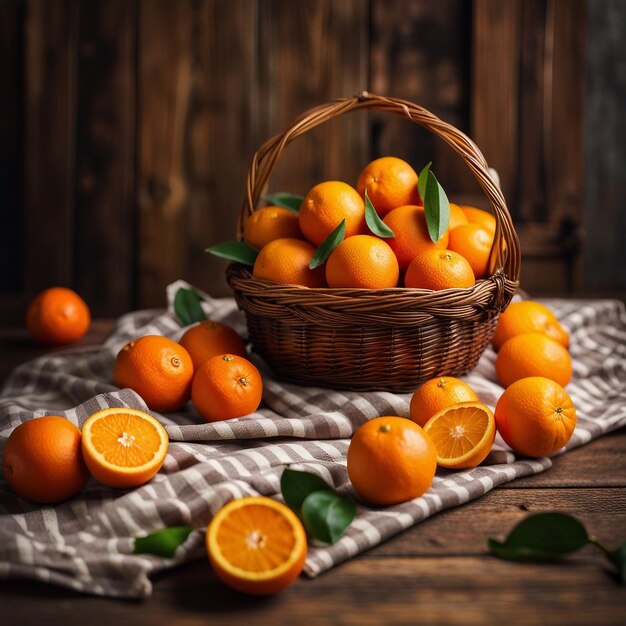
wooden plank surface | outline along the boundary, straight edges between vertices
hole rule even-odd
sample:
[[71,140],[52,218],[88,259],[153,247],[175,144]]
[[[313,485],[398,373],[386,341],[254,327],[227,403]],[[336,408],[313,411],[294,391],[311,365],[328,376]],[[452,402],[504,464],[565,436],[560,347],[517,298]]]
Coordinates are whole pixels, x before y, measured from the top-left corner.
[[92,309],[102,316],[119,315],[135,307],[133,292],[134,284],[132,268],[134,263],[135,189],[134,173],[135,123],[136,102],[135,98],[136,18],[137,4],[132,0],[97,0],[93,2],[82,2],[79,7],[78,75],[76,195],[74,286]]

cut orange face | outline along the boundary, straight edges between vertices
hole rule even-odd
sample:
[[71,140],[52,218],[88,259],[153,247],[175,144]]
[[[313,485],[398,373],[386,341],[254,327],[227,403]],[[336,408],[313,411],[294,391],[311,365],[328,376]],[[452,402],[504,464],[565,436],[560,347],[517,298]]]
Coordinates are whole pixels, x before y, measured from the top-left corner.
[[263,595],[277,592],[289,585],[298,577],[304,565],[307,549],[306,534],[299,518],[285,505],[266,496],[240,498],[230,502],[217,513],[207,529],[206,544],[209,559],[216,574],[224,583],[237,590],[248,594]]
[[454,405],[440,411],[431,417],[424,427],[425,432],[429,435],[437,451],[437,462],[439,466],[452,469],[458,469],[476,467],[486,458],[492,448],[496,433],[495,418],[488,406],[478,402],[468,402]]
[[162,466],[167,453],[169,441],[165,428],[152,416],[142,411],[125,408],[113,408],[99,411],[88,418],[82,429],[82,450],[84,459],[88,469],[97,480],[108,486],[120,488],[138,487],[152,478]]

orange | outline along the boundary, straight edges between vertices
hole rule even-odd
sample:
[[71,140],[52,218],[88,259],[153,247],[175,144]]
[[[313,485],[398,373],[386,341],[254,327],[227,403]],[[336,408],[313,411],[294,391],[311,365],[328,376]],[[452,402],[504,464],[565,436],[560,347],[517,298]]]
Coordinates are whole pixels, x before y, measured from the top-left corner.
[[475,284],[475,280],[472,268],[467,260],[459,254],[453,251],[434,248],[426,248],[416,255],[408,267],[405,277],[405,287],[438,290],[453,288],[468,288]]
[[165,428],[152,416],[142,411],[125,408],[111,408],[96,412],[87,419],[82,429],[82,452],[87,466],[94,477],[104,485],[117,488],[130,488],[139,486],[147,482],[159,471],[166,457],[169,441]]
[[493,413],[487,406],[479,402],[469,402],[455,405],[442,410],[430,418],[424,427],[424,431],[429,435],[437,451],[437,462],[439,466],[451,469],[459,469],[476,467],[487,457],[492,448],[495,439],[496,425]]
[[243,240],[251,246],[259,250],[268,243],[276,239],[285,238],[300,238],[301,234],[298,214],[285,208],[273,206],[269,206],[260,209],[252,213],[246,220],[244,224],[243,236]]
[[299,224],[302,232],[307,239],[316,246],[320,245],[335,228],[339,226],[342,220],[346,219],[346,237],[367,232],[365,220],[365,207],[363,199],[355,189],[346,183],[338,181],[327,181],[315,185],[307,194],[302,202],[299,214]]
[[576,411],[570,397],[561,385],[545,377],[528,377],[517,381],[507,388],[496,404],[495,415],[497,428],[503,439],[515,452],[528,456],[538,457],[553,454],[567,444],[576,426]]
[[228,354],[224,354],[210,358],[200,367],[194,377],[192,388],[192,402],[198,412],[206,421],[211,422],[229,419],[250,414],[257,410],[261,402],[263,389],[261,376],[257,368],[248,360],[239,356]]
[[571,381],[572,369],[571,359],[567,349],[556,341],[540,333],[531,332],[514,336],[503,344],[498,352],[495,365],[497,378],[503,386],[507,387],[517,380],[531,376],[540,376],[552,379],[564,387]]
[[410,404],[410,415],[412,420],[420,426],[425,426],[426,422],[436,413],[453,405],[464,402],[478,402],[479,398],[473,389],[464,382],[457,378],[443,376],[426,381],[414,391]]
[[448,248],[462,255],[469,263],[472,268],[476,279],[485,278],[488,274],[488,262],[494,236],[489,230],[477,224],[471,223],[459,226],[450,231],[449,236]]
[[63,345],[77,340],[85,334],[89,328],[91,320],[89,308],[82,298],[73,290],[61,287],[54,287],[45,290],[34,299],[29,306],[26,313],[26,324],[29,331],[35,340],[46,345]]
[[337,287],[377,289],[397,287],[399,275],[399,268],[397,260],[391,247],[384,241],[376,237],[367,235],[356,235],[342,241],[326,260],[326,280],[329,287]]
[[369,420],[358,428],[351,439],[347,454],[347,466],[348,474],[354,488],[361,497],[372,504],[389,505],[400,503],[421,496],[430,488],[436,471],[437,463],[436,449],[430,439],[418,425],[408,419],[394,416],[384,416]]
[[308,268],[316,249],[308,243],[302,240],[286,238],[274,240],[262,248],[257,257],[253,269],[253,277],[283,284],[290,284],[313,288],[325,286],[324,270],[322,266],[312,270]]
[[192,360],[195,372],[206,360],[214,356],[226,353],[230,353],[245,357],[246,351],[244,341],[236,331],[224,323],[208,320],[193,326],[184,333],[179,342],[188,352]]
[[460,206],[454,203],[450,202],[449,205],[449,221],[448,230],[452,230],[454,228],[463,224],[470,223],[467,217],[463,211]]
[[505,311],[500,314],[496,329],[492,342],[497,351],[503,343],[512,337],[527,332],[539,332],[557,341],[562,345],[567,348],[569,344],[569,334],[561,325],[552,312],[545,305],[532,301],[523,301],[509,304]]
[[465,205],[461,205],[461,209],[465,215],[469,223],[476,224],[485,228],[493,234],[495,234],[496,224],[495,216],[484,210],[474,207]]
[[141,396],[150,409],[161,412],[171,412],[180,409],[189,399],[194,370],[192,359],[184,347],[168,338],[156,335],[147,335],[125,345],[117,356],[113,371],[113,383],[117,386],[131,388]]
[[423,207],[415,205],[397,207],[387,214],[383,220],[386,225],[393,231],[395,236],[387,240],[397,257],[401,271],[405,270],[416,255],[425,248],[431,248],[435,247],[444,249],[448,248],[448,232],[445,232],[436,244],[432,242],[429,235]]
[[418,176],[414,169],[405,161],[396,157],[387,156],[372,161],[360,173],[357,183],[357,190],[363,197],[367,189],[368,196],[377,212],[380,216],[384,216],[391,210],[403,205],[416,204],[420,202],[417,186]]
[[307,550],[306,532],[298,518],[286,505],[267,497],[258,496],[241,498],[228,503],[216,514],[207,528],[206,545],[209,560],[218,578],[237,591],[255,595],[265,595],[275,593],[285,588],[297,579],[304,566]]
[[14,492],[22,498],[39,503],[56,503],[70,498],[83,489],[89,477],[81,452],[81,432],[75,425],[63,417],[57,416],[47,416],[32,419],[17,426],[8,437],[2,455],[4,477]]

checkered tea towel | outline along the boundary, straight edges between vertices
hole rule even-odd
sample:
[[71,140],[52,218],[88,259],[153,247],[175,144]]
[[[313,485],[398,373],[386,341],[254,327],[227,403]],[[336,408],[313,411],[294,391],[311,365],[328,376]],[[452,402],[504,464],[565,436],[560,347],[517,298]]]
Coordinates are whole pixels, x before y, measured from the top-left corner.
[[[366,420],[383,415],[408,416],[409,396],[383,392],[347,392],[288,384],[275,379],[261,364],[264,381],[263,407],[256,413],[243,418],[209,424],[202,421],[190,405],[177,414],[155,415],[166,427],[170,440],[169,452],[161,470],[147,485],[128,491],[106,488],[91,478],[82,493],[56,506],[34,505],[15,496],[2,477],[0,484],[0,576],[29,578],[63,585],[83,592],[118,597],[139,597],[151,594],[150,574],[205,555],[203,533],[212,516],[230,499],[257,494],[280,498],[280,477],[286,466],[318,474],[340,492],[355,496],[346,473],[346,453],[352,432]],[[15,369],[0,393],[0,445],[4,445],[13,428],[24,421],[47,414],[60,414],[80,427],[91,413],[106,407],[148,408],[134,391],[114,387],[110,379],[115,356],[126,342],[147,334],[162,334],[177,340],[183,332],[172,310],[173,297],[178,288],[190,286],[180,280],[168,288],[169,309],[134,312],[121,318],[103,345],[71,349],[39,358]],[[614,301],[551,300],[547,303],[570,332],[574,376],[567,388],[577,408],[578,424],[566,451],[626,424],[626,314],[622,303]],[[399,505],[375,509],[359,502],[356,518],[336,545],[309,545],[305,571],[311,578],[444,509],[463,504],[510,480],[549,469],[551,460],[517,458],[498,436],[494,450],[479,468],[461,471],[438,471],[431,489],[424,496]],[[133,554],[133,538],[173,525],[191,525],[197,528],[171,559]],[[489,347],[476,366],[464,379],[476,390],[481,400],[493,408],[503,390],[494,377],[495,353]],[[233,299],[211,299],[208,295],[202,305],[208,317],[230,324],[245,335],[244,320]]]

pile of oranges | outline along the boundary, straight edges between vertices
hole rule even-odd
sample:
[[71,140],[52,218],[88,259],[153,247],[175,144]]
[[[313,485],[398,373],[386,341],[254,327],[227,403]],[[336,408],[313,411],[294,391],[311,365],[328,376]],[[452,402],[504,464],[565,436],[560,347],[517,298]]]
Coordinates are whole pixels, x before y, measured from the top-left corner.
[[[386,156],[370,162],[360,173],[355,187],[341,181],[324,181],[312,187],[303,199],[298,213],[281,207],[269,206],[255,211],[244,224],[243,241],[259,251],[253,269],[253,277],[280,283],[315,288],[323,287],[381,289],[400,286],[435,290],[472,287],[476,280],[488,276],[488,261],[495,235],[496,223],[494,216],[481,209],[450,203],[448,228],[435,243],[430,238],[424,207],[418,192],[418,175],[408,163],[396,157]],[[342,222],[346,224],[344,238],[331,252],[324,265],[311,268],[311,262],[317,249]],[[376,235],[369,228],[366,221],[366,193],[378,216],[394,234],[387,237]]]

